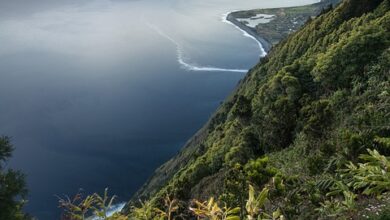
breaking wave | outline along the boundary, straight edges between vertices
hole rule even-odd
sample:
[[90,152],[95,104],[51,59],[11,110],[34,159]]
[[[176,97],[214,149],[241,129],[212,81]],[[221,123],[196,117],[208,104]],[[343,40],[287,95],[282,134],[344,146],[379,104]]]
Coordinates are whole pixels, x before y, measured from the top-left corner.
[[[209,66],[199,66],[195,64],[189,63],[185,61],[182,50],[180,44],[167,34],[160,29],[154,25],[148,22],[146,22],[147,26],[152,29],[158,34],[168,40],[176,46],[177,54],[177,60],[181,67],[187,70],[192,71],[197,71],[220,72],[234,72],[245,73],[249,71],[246,69],[240,69],[224,68]],[[227,23],[233,26],[242,32],[244,36],[250,38],[255,41],[258,45],[260,52],[260,57],[263,57],[267,55],[267,53],[264,48],[260,41],[258,40],[253,36],[233,23],[228,20],[227,21],[227,16],[234,11],[231,11],[226,13],[222,15],[222,22]]]
[[227,23],[233,26],[239,30],[243,33],[243,36],[247,37],[252,39],[257,43],[261,53],[260,54],[261,57],[263,57],[267,55],[267,53],[264,48],[260,41],[255,38],[255,37],[248,33],[247,32],[236,25],[228,20],[227,21],[227,16],[231,13],[236,11],[230,11],[232,12],[228,12],[222,15],[222,22]]
[[148,27],[152,29],[161,36],[168,40],[176,46],[177,56],[177,60],[181,67],[187,70],[192,71],[197,71],[218,72],[234,72],[245,73],[249,70],[245,69],[238,69],[224,68],[209,66],[200,66],[186,62],[183,55],[182,49],[178,42],[177,42],[171,37],[154,25],[150,24],[151,23],[146,23]]

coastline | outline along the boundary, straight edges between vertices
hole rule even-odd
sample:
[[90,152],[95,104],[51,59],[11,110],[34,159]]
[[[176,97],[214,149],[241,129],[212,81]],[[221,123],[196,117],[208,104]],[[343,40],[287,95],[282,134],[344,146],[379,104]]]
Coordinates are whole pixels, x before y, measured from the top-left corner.
[[[221,107],[220,106],[209,120],[197,133],[192,136],[176,155],[156,169],[152,175],[148,179],[133,195],[121,212],[125,213],[129,212],[131,205],[136,204],[139,199],[144,199],[149,198],[154,194],[158,193],[164,185],[165,183],[169,182],[180,168],[190,161],[192,155],[195,154],[198,145],[206,138],[208,130],[210,127],[213,119],[217,117]],[[256,10],[279,10],[292,9],[306,7],[306,5],[302,6],[282,8],[244,10],[235,10],[227,12],[221,15],[220,20],[221,21],[229,24],[241,31],[245,37],[248,37],[254,40],[259,45],[260,51],[260,57],[266,56],[273,46],[273,44],[265,38],[260,36],[253,28],[247,26],[239,21],[235,15],[237,12],[246,12]],[[337,0],[322,0],[319,2],[335,1],[339,1]],[[175,41],[171,40],[171,41],[179,47]],[[314,5],[319,3],[315,3]]]
[[[250,36],[264,46],[264,50],[268,52],[271,48],[292,33],[300,29],[308,20],[308,19],[316,17],[324,11],[337,5],[342,0],[319,0],[318,2],[305,5],[288,7],[255,9],[241,10],[232,11],[226,14],[225,13],[224,21],[233,25],[241,30],[246,36]],[[246,25],[247,22],[241,22],[241,19],[252,19],[259,14],[272,15],[273,19],[263,23],[262,22],[255,24],[255,27]]]
[[260,56],[262,57],[266,56],[269,51],[272,47],[272,44],[260,36],[251,28],[239,22],[233,14],[233,13],[237,11],[232,11],[223,15],[222,21],[226,23],[228,23],[232,25],[244,33],[244,36],[249,37],[256,41],[259,45],[259,47],[262,53]]
[[246,69],[242,69],[228,68],[212,66],[207,65],[203,66],[200,66],[196,64],[186,61],[185,57],[184,57],[182,49],[179,43],[173,38],[154,25],[149,22],[145,22],[147,26],[153,30],[159,35],[169,41],[176,46],[177,60],[177,61],[183,69],[185,69],[189,71],[193,71],[212,72],[230,72],[245,73],[249,71]]

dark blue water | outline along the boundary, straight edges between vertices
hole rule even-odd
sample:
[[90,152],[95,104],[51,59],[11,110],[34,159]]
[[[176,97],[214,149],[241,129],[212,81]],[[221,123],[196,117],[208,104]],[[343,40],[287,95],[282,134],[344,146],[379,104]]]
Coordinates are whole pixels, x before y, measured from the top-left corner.
[[[81,187],[87,192],[101,192],[108,186],[111,193],[119,196],[118,202],[127,200],[141,186],[157,167],[174,155],[180,148],[207,120],[220,103],[230,93],[244,73],[225,71],[221,69],[248,69],[258,61],[260,51],[256,42],[243,36],[241,32],[228,24],[221,22],[221,14],[236,9],[302,4],[312,1],[267,1],[253,0],[243,3],[231,0],[218,0],[112,1],[104,0],[66,1],[0,1],[0,134],[11,136],[16,150],[9,166],[23,170],[27,175],[27,181],[30,192],[26,210],[40,219],[58,219],[57,199],[54,195],[74,195]],[[187,66],[204,68],[195,71]],[[217,71],[204,71],[208,68],[217,68]]]

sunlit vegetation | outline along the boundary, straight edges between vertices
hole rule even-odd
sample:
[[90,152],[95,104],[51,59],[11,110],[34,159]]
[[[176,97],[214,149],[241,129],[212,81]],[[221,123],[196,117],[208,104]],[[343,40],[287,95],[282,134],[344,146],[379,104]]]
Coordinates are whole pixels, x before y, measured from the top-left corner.
[[[125,215],[118,212],[108,216],[107,211],[112,205],[115,196],[110,198],[107,195],[107,188],[102,198],[97,194],[90,195],[83,197],[80,193],[75,196],[73,200],[68,198],[64,199],[59,199],[60,206],[64,211],[63,219],[71,220],[82,219],[88,219],[95,218],[105,220],[123,220],[127,219],[150,220],[162,220],[185,219],[192,218],[208,220],[240,220],[240,207],[228,207],[225,202],[221,207],[221,201],[217,201],[213,197],[203,202],[196,199],[192,200],[192,204],[188,209],[189,212],[180,213],[180,205],[176,199],[172,199],[167,195],[163,200],[163,209],[153,207],[150,202],[140,202],[137,208],[133,205],[131,215]],[[259,220],[274,219],[272,220],[285,219],[278,209],[271,214],[265,213],[263,208],[268,201],[268,195],[269,189],[265,188],[260,192],[256,191],[253,186],[249,185],[249,189],[244,212],[246,213],[245,219],[252,220]],[[104,202],[109,200],[109,203]]]
[[351,161],[347,163],[345,168],[337,171],[336,178],[329,177],[329,178],[322,181],[319,186],[323,189],[327,189],[330,191],[326,195],[326,200],[321,203],[321,207],[317,209],[322,215],[336,217],[343,213],[356,211],[357,207],[357,198],[364,195],[369,196],[380,196],[384,193],[390,190],[390,180],[389,176],[390,174],[390,159],[380,154],[375,150],[368,149],[368,154],[364,154],[360,155],[361,162],[356,165]]
[[[249,185],[244,208],[228,206],[223,200],[217,200],[212,197],[205,201],[201,201],[193,199],[190,206],[186,208],[177,200],[167,196],[163,199],[161,209],[156,207],[149,201],[141,202],[136,206],[132,207],[130,214],[126,215],[119,212],[115,213],[111,216],[107,216],[107,210],[113,205],[114,197],[108,197],[107,188],[102,197],[97,194],[84,197],[79,193],[72,199],[59,199],[60,207],[64,209],[64,214],[62,218],[67,220],[90,219],[86,216],[93,216],[103,220],[131,220],[129,219],[148,220],[200,219],[209,220],[237,220],[241,219],[250,220],[282,220],[287,218],[283,215],[282,207],[274,207],[273,212],[267,212],[267,207],[272,206],[272,194],[283,193],[286,189],[283,182],[285,178],[276,176],[270,181],[269,181],[261,191],[256,190],[254,186]],[[358,158],[362,161],[356,164],[350,161],[346,163],[343,169],[337,170],[335,176],[327,175],[323,176],[315,181],[315,188],[312,196],[317,198],[310,199],[317,199],[319,205],[314,211],[318,217],[329,218],[337,218],[349,216],[356,212],[359,206],[359,197],[366,196],[388,196],[386,193],[390,191],[390,169],[390,159],[380,154],[375,150],[368,149],[368,154],[363,154]],[[307,193],[308,187],[311,183],[303,183],[299,191],[291,193]],[[388,216],[388,211],[384,209],[383,216]],[[313,195],[321,191],[325,192],[323,194]]]
[[[180,219],[230,220],[297,219],[387,219],[390,215],[390,52],[390,0],[346,0],[333,10],[327,10],[317,17],[310,20],[299,30],[277,44],[261,62],[251,69],[235,91],[220,107],[204,128],[194,136],[178,155],[161,166],[121,212],[110,216],[107,211],[114,202],[106,191],[102,197],[97,194],[83,197],[80,193],[71,199],[66,197],[59,200],[64,211],[62,219],[74,220],[97,216],[101,219],[171,220]],[[21,216],[22,200],[16,199],[24,191],[23,176],[16,172],[5,170],[2,161],[0,175],[8,181],[19,183],[15,191],[10,190],[8,183],[1,183],[1,215]],[[6,160],[10,154],[7,139],[0,141],[0,161]],[[13,178],[7,179],[7,172],[11,172]]]
[[[390,153],[390,4],[389,0],[345,0],[335,9],[323,11],[319,16],[310,20],[299,30],[277,44],[259,64],[252,68],[233,93],[221,106],[209,122],[176,157],[164,164],[136,195],[130,204],[136,205],[138,198],[146,199],[153,206],[162,208],[162,200],[167,194],[181,202],[183,206],[180,213],[192,215],[185,207],[190,207],[194,200],[205,201],[212,196],[223,213],[228,208],[239,208],[238,216],[242,219],[248,218],[247,207],[249,184],[256,189],[268,188],[268,201],[262,209],[262,218],[272,218],[272,213],[278,212],[286,219],[351,218],[360,218],[377,212],[366,210],[367,206],[373,204],[383,207],[389,207],[388,197],[388,168],[384,167],[384,160]],[[129,205],[123,212],[130,213]]]
[[198,219],[222,220],[235,220],[240,219],[238,215],[240,208],[236,207],[237,208],[230,208],[225,205],[224,207],[220,207],[218,203],[218,202],[215,201],[213,197],[212,197],[207,201],[201,202],[197,200],[193,200],[194,206],[196,207],[190,207],[190,209],[197,218]]
[[115,196],[108,196],[108,189],[105,189],[103,196],[98,195],[100,194],[95,193],[91,195],[84,196],[81,192],[76,194],[75,196],[71,198],[65,195],[64,198],[59,197],[59,206],[63,211],[61,218],[63,220],[82,220],[91,219],[87,217],[93,216],[99,219],[106,220],[123,220],[128,219],[128,215],[125,215],[120,213],[116,213],[113,215],[109,215],[109,209],[114,205]]
[[162,209],[154,207],[152,205],[149,201],[145,202],[140,201],[139,207],[135,206],[132,207],[131,212],[130,219],[149,220],[168,220],[183,219],[183,215],[179,212],[180,207],[181,209],[181,205],[178,200],[174,199],[172,199],[168,196],[166,196],[163,200],[163,207]]
[[347,185],[356,190],[363,190],[362,193],[368,195],[379,195],[386,191],[390,189],[390,160],[386,157],[378,153],[378,151],[368,149],[369,154],[364,154],[359,157],[365,162],[363,163],[359,163],[356,165],[350,162],[347,166],[342,177],[347,180]]

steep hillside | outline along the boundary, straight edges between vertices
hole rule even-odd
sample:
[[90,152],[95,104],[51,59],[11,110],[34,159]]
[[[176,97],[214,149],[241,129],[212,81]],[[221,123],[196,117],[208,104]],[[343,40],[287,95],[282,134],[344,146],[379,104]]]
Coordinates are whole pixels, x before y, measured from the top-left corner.
[[[221,106],[204,128],[189,141],[179,154],[160,167],[150,179],[135,196],[128,206],[140,198],[150,200],[152,204],[159,206],[163,197],[167,194],[188,203],[192,198],[203,199],[213,196],[232,207],[244,207],[249,183],[258,188],[271,183],[275,185],[270,194],[270,203],[268,209],[280,208],[288,219],[305,218],[317,218],[326,212],[318,212],[327,199],[326,195],[330,186],[320,187],[321,183],[337,178],[338,170],[345,167],[347,161],[357,162],[360,154],[367,153],[367,148],[375,149],[386,156],[390,154],[390,24],[390,0],[345,0],[335,9],[321,15],[305,24],[303,28],[278,44],[256,66],[252,68],[233,93]],[[362,197],[362,204],[367,200]]]

